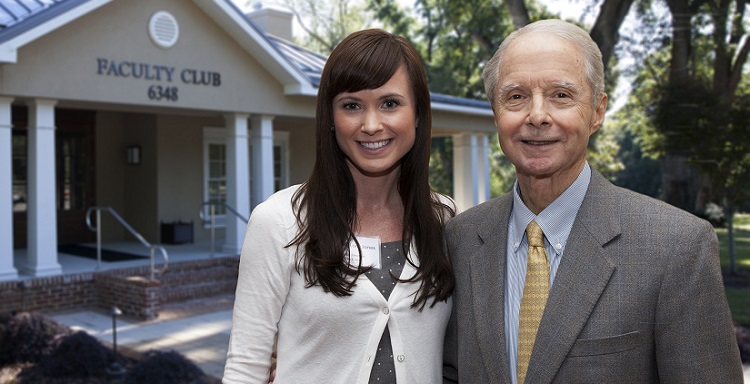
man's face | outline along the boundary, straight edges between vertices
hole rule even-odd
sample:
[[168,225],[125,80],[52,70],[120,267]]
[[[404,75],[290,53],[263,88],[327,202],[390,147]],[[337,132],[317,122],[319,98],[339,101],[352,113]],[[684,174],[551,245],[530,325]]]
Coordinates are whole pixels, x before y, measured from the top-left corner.
[[584,61],[580,49],[568,42],[549,34],[535,33],[518,38],[507,48],[500,68],[496,99],[493,109],[501,148],[515,166],[519,178],[551,179],[565,188],[576,178],[584,163],[589,138],[599,127],[603,120],[607,102],[606,94],[596,99],[597,108],[592,107],[592,91],[584,75]]

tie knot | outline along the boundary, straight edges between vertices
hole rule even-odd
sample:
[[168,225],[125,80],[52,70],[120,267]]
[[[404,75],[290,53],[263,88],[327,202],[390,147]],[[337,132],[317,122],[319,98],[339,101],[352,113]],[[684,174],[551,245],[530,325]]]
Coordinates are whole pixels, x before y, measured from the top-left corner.
[[543,232],[539,225],[534,221],[529,223],[526,229],[527,238],[529,246],[536,247],[544,247]]

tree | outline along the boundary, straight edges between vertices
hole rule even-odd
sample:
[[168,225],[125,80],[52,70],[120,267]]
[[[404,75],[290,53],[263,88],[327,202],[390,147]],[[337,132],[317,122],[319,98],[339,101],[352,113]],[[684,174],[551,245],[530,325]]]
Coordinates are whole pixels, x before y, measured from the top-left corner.
[[[533,20],[557,17],[549,12],[535,0],[505,0],[501,2],[489,0],[414,0],[415,11],[414,16],[400,7],[396,0],[366,0],[367,11],[360,14],[370,15],[387,29],[408,38],[420,51],[424,59],[432,92],[477,99],[485,99],[481,73],[483,66],[506,36],[515,29]],[[286,0],[300,20],[311,20],[310,26],[303,26],[308,32],[308,41],[304,43],[308,48],[318,46],[320,53],[329,53],[344,36],[357,28],[347,30],[346,25],[352,26],[352,11],[359,3],[346,0],[336,0],[334,7],[325,8],[320,1],[308,0]],[[605,0],[591,33],[605,55],[608,64],[614,56],[614,47],[618,37],[618,31],[633,0]],[[591,162],[602,166],[604,173],[616,171],[618,162],[614,158],[617,152],[615,141],[602,130],[592,142]],[[507,186],[509,177],[514,177],[511,165],[506,161],[495,161],[502,153],[493,153],[493,163],[498,166],[492,168],[493,191],[503,191]],[[450,158],[445,143],[436,141],[433,150],[431,166],[433,173],[451,168],[446,164],[438,163]],[[441,186],[450,185],[449,174],[441,172],[443,180],[434,179],[432,184]],[[363,16],[359,26],[377,24],[368,16]],[[608,76],[611,88],[614,83],[614,76]],[[494,152],[500,151],[499,146],[494,146]]]
[[311,0],[284,0],[286,6],[294,15],[305,33],[300,45],[319,53],[327,55],[349,34],[355,31],[370,27],[373,22],[370,13],[366,12],[366,8],[363,0],[331,0],[327,1]]
[[[657,41],[661,48],[650,53],[641,63],[641,72],[635,82],[639,86],[634,95],[650,121],[640,127],[640,138],[646,150],[661,157],[664,171],[664,197],[666,201],[702,215],[708,202],[721,202],[727,222],[730,253],[730,273],[736,273],[736,260],[734,246],[733,217],[737,207],[748,200],[750,184],[750,131],[745,126],[750,113],[750,96],[747,79],[743,83],[742,73],[750,48],[743,25],[745,1],[709,1],[666,0],[671,19],[670,34]],[[699,176],[691,179],[686,169]],[[699,180],[696,186],[690,185],[691,180]]]
[[[485,99],[481,72],[484,64],[491,56],[503,37],[513,30],[508,14],[502,4],[487,0],[450,1],[446,0],[416,0],[414,16],[410,16],[395,0],[369,0],[369,8],[387,29],[404,36],[414,43],[424,59],[431,92],[477,99]],[[430,172],[432,185],[443,192],[452,192],[452,152],[451,141],[445,138],[433,141]],[[491,178],[493,191],[501,190],[499,184],[505,179],[498,176],[508,174],[507,169],[501,170],[493,165]]]
[[[605,0],[601,5],[599,13],[593,26],[590,31],[590,35],[599,47],[603,57],[603,61],[606,69],[613,56],[615,46],[619,39],[619,30],[623,22],[631,7],[633,0]],[[512,16],[513,22],[516,29],[520,28],[532,21],[525,3],[523,0],[504,0],[505,4]]]

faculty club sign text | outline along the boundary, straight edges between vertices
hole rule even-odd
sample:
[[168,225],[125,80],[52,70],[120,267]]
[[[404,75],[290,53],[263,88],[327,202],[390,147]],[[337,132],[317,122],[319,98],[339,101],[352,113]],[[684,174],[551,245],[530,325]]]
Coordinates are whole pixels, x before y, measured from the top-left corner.
[[179,88],[175,83],[180,84],[202,86],[217,87],[221,86],[221,73],[212,71],[187,68],[181,68],[126,60],[120,61],[103,58],[97,58],[97,75],[144,80],[152,82],[147,91],[147,97],[152,100],[163,100],[176,102],[179,98]]

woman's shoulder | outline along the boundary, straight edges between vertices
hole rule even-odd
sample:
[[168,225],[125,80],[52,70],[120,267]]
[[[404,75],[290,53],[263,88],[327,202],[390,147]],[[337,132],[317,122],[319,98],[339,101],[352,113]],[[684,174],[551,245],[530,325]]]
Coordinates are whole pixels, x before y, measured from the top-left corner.
[[257,205],[252,211],[252,215],[262,215],[262,216],[283,214],[292,213],[292,205],[295,194],[298,192],[302,185],[300,183],[278,191],[273,194],[264,201]]
[[[451,197],[441,193],[433,190],[432,193],[433,201],[438,202],[444,205],[441,210],[441,214],[451,217],[459,213],[457,205]],[[450,214],[450,210],[452,210],[453,214]]]

